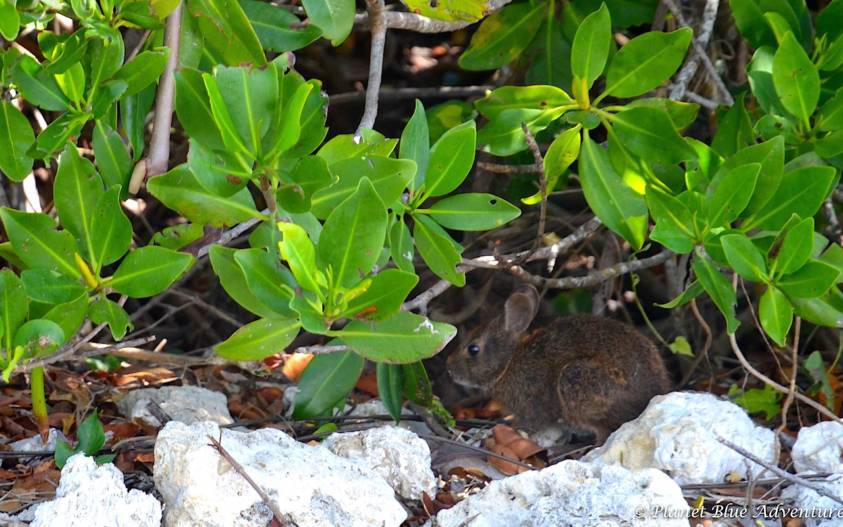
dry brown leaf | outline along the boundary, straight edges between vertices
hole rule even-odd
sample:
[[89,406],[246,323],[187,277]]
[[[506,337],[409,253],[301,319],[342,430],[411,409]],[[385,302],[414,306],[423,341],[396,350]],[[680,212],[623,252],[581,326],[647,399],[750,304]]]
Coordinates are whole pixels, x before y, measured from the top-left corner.
[[289,355],[284,355],[282,372],[287,378],[296,383],[298,383],[303,371],[312,359],[313,355],[309,354],[296,353]]

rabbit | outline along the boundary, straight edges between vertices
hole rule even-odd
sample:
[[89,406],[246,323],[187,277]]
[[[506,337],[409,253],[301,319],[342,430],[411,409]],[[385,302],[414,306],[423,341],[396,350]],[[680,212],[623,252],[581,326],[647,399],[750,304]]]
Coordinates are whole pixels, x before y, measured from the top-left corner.
[[448,368],[454,381],[461,385],[480,389],[506,407],[515,417],[515,424],[543,439],[543,446],[549,446],[571,427],[594,433],[597,443],[601,445],[612,431],[641,413],[652,397],[670,391],[670,382],[662,359],[654,344],[631,326],[608,318],[589,315],[558,317],[546,326],[529,328],[540,307],[540,296],[532,285],[518,287],[506,300],[503,312],[488,323],[471,331],[464,346],[448,358]]

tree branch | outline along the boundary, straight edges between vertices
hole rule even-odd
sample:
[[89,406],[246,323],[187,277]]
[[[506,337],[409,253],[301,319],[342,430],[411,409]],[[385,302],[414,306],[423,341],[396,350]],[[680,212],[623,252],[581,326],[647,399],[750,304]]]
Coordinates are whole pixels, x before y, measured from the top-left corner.
[[378,100],[381,84],[387,26],[384,17],[384,0],[367,0],[367,7],[369,15],[369,23],[371,34],[371,42],[370,59],[368,80],[366,89],[364,113],[354,137],[359,138],[363,130],[373,128],[377,116],[378,106]]

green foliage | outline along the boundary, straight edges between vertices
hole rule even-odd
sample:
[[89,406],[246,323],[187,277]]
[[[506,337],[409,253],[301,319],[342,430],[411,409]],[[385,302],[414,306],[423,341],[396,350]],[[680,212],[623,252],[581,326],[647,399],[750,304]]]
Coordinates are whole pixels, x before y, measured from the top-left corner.
[[60,469],[63,468],[69,458],[78,453],[82,453],[88,456],[95,457],[96,464],[102,464],[110,462],[115,456],[114,454],[96,455],[104,445],[106,439],[104,429],[102,424],[98,417],[96,409],[92,414],[88,415],[78,426],[76,432],[78,441],[75,447],[71,447],[68,443],[60,439],[56,442],[56,450],[54,456],[56,467]]

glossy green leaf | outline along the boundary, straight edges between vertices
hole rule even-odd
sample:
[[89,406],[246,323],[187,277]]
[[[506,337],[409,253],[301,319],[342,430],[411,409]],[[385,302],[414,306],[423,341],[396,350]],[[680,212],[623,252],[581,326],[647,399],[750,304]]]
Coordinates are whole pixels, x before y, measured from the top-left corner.
[[767,269],[764,256],[746,235],[742,234],[727,234],[720,238],[724,253],[729,264],[740,276],[748,280],[758,282],[765,281],[767,274]]
[[826,166],[806,166],[785,173],[778,188],[766,207],[754,214],[742,225],[742,229],[747,230],[755,228],[774,230],[779,228],[786,223],[793,213],[802,218],[813,217],[830,191],[832,183],[836,180],[836,172],[834,168]]
[[575,78],[583,79],[587,91],[604,70],[609,55],[612,33],[611,17],[607,6],[604,2],[601,7],[589,15],[580,23],[573,41],[571,52],[571,69]]
[[177,211],[193,222],[219,227],[227,225],[234,225],[253,218],[262,219],[263,215],[258,211],[248,190],[244,189],[228,197],[221,196],[205,188],[190,169],[184,164],[176,167],[164,174],[150,179],[147,184],[148,191],[168,207]]
[[476,146],[476,131],[474,122],[470,121],[449,130],[432,146],[424,187],[426,196],[439,196],[447,194],[456,189],[465,179],[473,166]]
[[825,131],[839,130],[843,129],[843,88],[840,88],[831,99],[824,103],[819,112],[817,122],[817,126],[820,130]]
[[322,265],[331,266],[335,283],[343,287],[352,287],[371,271],[377,261],[385,240],[388,219],[385,207],[370,181],[364,177],[360,182],[355,192],[338,206],[328,217],[324,224],[317,247],[317,254]]
[[131,157],[120,135],[102,120],[96,120],[93,131],[93,147],[96,163],[105,186],[121,185],[121,197],[125,197],[133,166]]
[[91,303],[88,310],[88,316],[94,324],[100,324],[104,323],[108,324],[112,337],[117,341],[121,340],[133,326],[128,313],[118,304],[104,297],[100,297]]
[[299,391],[296,395],[295,406],[293,415],[297,418],[313,417],[328,414],[336,406],[344,403],[346,397],[355,386],[364,366],[364,359],[358,354],[351,352],[343,352],[315,356],[303,371],[299,384]]
[[400,421],[402,405],[403,371],[403,367],[399,365],[389,364],[380,362],[376,366],[376,372],[378,391],[378,395],[389,413],[396,423]]
[[84,69],[81,63],[77,62],[63,72],[58,74],[54,75],[57,84],[64,95],[74,104],[79,104],[83,99],[85,91],[86,78]]
[[353,26],[355,10],[355,0],[302,0],[310,22],[321,29],[324,36],[332,41],[333,46],[339,45],[349,34]]
[[645,241],[648,215],[644,197],[634,192],[622,179],[610,162],[607,151],[586,137],[584,141],[580,158],[581,184],[587,201],[592,210],[606,226],[626,239],[636,249],[640,249]]
[[[720,169],[723,173],[749,163],[760,163],[760,169],[754,191],[749,203],[745,209],[749,214],[761,209],[767,205],[779,186],[784,175],[785,144],[783,136],[778,136],[768,141],[741,149],[727,159]],[[721,174],[716,174],[715,179],[719,178]]]
[[704,202],[704,211],[710,228],[727,226],[739,217],[750,201],[758,179],[761,165],[757,163],[750,163],[730,170],[718,181],[711,183]]
[[16,40],[20,24],[20,16],[15,7],[15,3],[5,2],[0,2],[0,35],[7,41],[12,42]]
[[234,259],[241,268],[245,277],[248,286],[252,293],[265,304],[281,315],[292,317],[294,314],[289,306],[295,294],[296,283],[290,271],[280,265],[280,263],[275,255],[261,248],[237,250],[234,254]]
[[214,352],[224,359],[236,361],[258,361],[275,354],[283,353],[285,347],[291,343],[298,333],[301,326],[298,320],[282,318],[273,318],[269,319],[259,319],[240,328],[231,335],[228,339],[214,347]]
[[81,156],[75,146],[68,144],[60,158],[54,186],[54,200],[62,225],[69,231],[74,234],[79,242],[79,246],[90,261],[94,262],[94,240],[92,234],[94,212],[100,199],[105,192],[102,180],[91,162]]
[[444,227],[455,230],[470,231],[477,231],[493,229],[502,225],[520,216],[520,210],[503,199],[491,194],[481,193],[467,193],[449,196],[435,203],[428,209],[421,209],[416,213],[423,213]]
[[65,335],[69,338],[76,335],[86,318],[89,304],[89,298],[87,294],[84,294],[71,301],[56,305],[40,317],[55,322],[61,327]]
[[0,214],[7,234],[18,257],[28,266],[49,269],[74,278],[81,278],[81,274],[75,263],[74,256],[76,245],[74,238],[69,232],[56,230],[55,222],[48,215],[37,213],[26,213],[4,207],[0,209]]
[[783,293],[773,286],[769,286],[759,301],[759,318],[762,326],[767,334],[780,346],[786,346],[786,338],[791,326],[793,319],[793,308],[784,293]]
[[807,299],[791,298],[790,299],[794,306],[796,314],[810,322],[819,325],[843,329],[843,294],[838,288],[832,288],[829,292],[818,298]]
[[526,125],[529,131],[534,135],[548,127],[551,123],[564,113],[564,108],[554,108],[549,110],[523,109],[508,109],[503,111],[479,130],[477,137],[477,143],[484,145],[483,150],[498,156],[510,156],[527,149],[527,141],[522,125]]
[[387,318],[398,312],[403,302],[418,282],[418,276],[412,273],[394,269],[386,269],[372,277],[371,285],[364,293],[349,302],[342,316],[345,317],[372,320],[377,320]]
[[368,322],[364,321],[351,321],[343,330],[332,332],[332,335],[338,337],[356,352],[364,357],[377,362],[385,362],[393,364],[404,364],[430,357],[441,351],[456,334],[456,328],[448,324],[430,321],[428,318],[408,312],[400,312],[394,316],[385,320]]
[[18,327],[26,320],[29,308],[29,301],[24,283],[10,269],[1,269],[0,274],[0,322],[2,326],[0,330],[0,335],[3,339],[4,347],[8,354],[12,347],[12,340]]
[[772,45],[776,44],[776,40],[772,30],[764,18],[764,14],[763,5],[757,0],[731,0],[730,4],[735,22],[742,35],[749,43],[753,48],[758,48],[764,45]]
[[632,98],[645,93],[659,86],[671,77],[682,63],[694,32],[689,28],[683,28],[670,33],[648,32],[634,38],[625,44],[615,55],[610,62],[606,75],[606,86],[604,94],[622,98]]
[[675,252],[682,254],[687,254],[692,250],[696,236],[693,230],[693,221],[691,211],[683,202],[653,186],[648,186],[646,194],[647,205],[656,225],[650,235],[651,239],[656,241]]
[[316,253],[314,245],[303,228],[293,223],[282,222],[277,224],[284,237],[279,243],[279,247],[282,258],[287,262],[298,284],[303,288],[312,292],[320,292],[320,284],[323,280],[319,278],[316,263]]
[[795,272],[781,277],[776,282],[777,286],[790,297],[807,299],[820,297],[836,284],[841,271],[837,267],[818,260],[813,260],[808,262]]
[[15,348],[19,347],[24,348],[24,357],[28,359],[33,358],[45,357],[55,352],[66,340],[64,333],[61,327],[54,322],[42,319],[35,319],[27,322],[20,326],[16,332],[12,344]]
[[734,333],[739,325],[739,322],[735,316],[736,295],[729,280],[721,273],[710,259],[704,256],[698,255],[694,257],[692,265],[694,272],[703,288],[711,298],[726,320],[727,332]]
[[818,103],[820,92],[820,80],[819,73],[808,55],[792,33],[788,33],[784,38],[775,54],[773,65],[773,79],[776,91],[780,97],[782,105],[805,125],[810,127],[810,119]]
[[456,248],[455,243],[445,231],[437,224],[423,215],[415,215],[414,240],[421,256],[430,269],[438,276],[460,287],[465,286],[465,274],[457,270],[456,266],[461,260],[461,251]]
[[519,56],[532,40],[542,24],[546,8],[541,2],[531,5],[527,3],[519,3],[507,5],[484,20],[473,36],[469,46],[459,59],[459,65],[465,70],[485,70],[496,69],[509,63]]
[[739,95],[736,99],[734,105],[726,111],[718,115],[718,126],[711,144],[712,149],[723,156],[729,156],[734,154],[742,148],[755,143],[755,132],[750,118],[744,103],[744,95]]
[[32,170],[33,160],[27,153],[36,140],[31,126],[25,116],[9,102],[0,102],[0,172],[13,181],[22,181]]
[[409,9],[412,12],[438,20],[449,21],[455,21],[474,22],[484,17],[492,8],[490,0],[437,0],[433,2],[429,0],[402,0],[402,3],[406,5]]
[[388,234],[389,238],[390,253],[392,260],[399,269],[414,274],[415,270],[413,261],[414,257],[413,239],[407,226],[401,218],[395,221]]
[[617,113],[611,121],[613,129],[619,139],[628,150],[648,162],[661,162],[667,164],[671,164],[696,157],[695,152],[677,132],[670,117],[663,110],[655,108],[637,107]]
[[160,50],[153,50],[143,51],[126,64],[116,73],[115,78],[123,81],[127,83],[127,87],[124,95],[130,96],[138,93],[145,88],[158,80],[165,68],[169,53],[167,47]]
[[[261,138],[269,129],[271,120],[279,103],[278,94],[278,78],[275,71],[271,68],[264,70],[218,66],[215,71],[214,78],[239,139],[257,159],[261,151]],[[211,107],[220,128],[225,128],[219,121],[213,101]],[[297,122],[297,116],[290,115],[286,117]]]
[[655,304],[658,306],[665,309],[672,309],[686,305],[701,294],[704,290],[702,284],[697,280],[695,280],[680,294],[669,302],[662,304]]
[[555,86],[541,85],[533,85],[531,86],[504,86],[491,91],[483,98],[475,102],[475,106],[480,113],[489,119],[494,119],[506,110],[519,109],[546,110],[576,104],[574,100],[563,90]]
[[363,178],[369,179],[381,200],[386,206],[390,206],[396,202],[413,178],[416,172],[416,166],[413,161],[405,159],[397,159],[374,155],[339,161],[333,164],[329,164],[331,173],[339,178],[334,184],[316,191],[311,200],[313,213],[319,218],[326,218],[345,200],[355,192]]
[[131,251],[121,263],[108,284],[113,290],[133,298],[142,298],[152,296],[165,290],[188,269],[194,263],[194,257],[188,254],[154,246],[148,246]]
[[212,267],[215,273],[219,278],[225,292],[239,304],[249,311],[263,318],[272,318],[280,316],[255,296],[249,288],[243,271],[234,258],[237,250],[213,244],[209,251],[209,255]]
[[250,151],[243,139],[238,132],[237,127],[225,100],[219,85],[215,77],[207,73],[202,73],[202,79],[208,96],[208,100],[213,117],[213,121],[216,123],[221,135],[223,143],[230,152],[236,155],[241,154],[254,157],[255,152]]
[[57,304],[69,302],[77,298],[84,293],[85,289],[79,281],[46,269],[27,269],[22,272],[20,277],[25,287],[27,296],[34,301],[49,304]]
[[410,186],[413,190],[420,187],[424,182],[430,155],[430,139],[427,118],[423,104],[417,99],[415,103],[415,109],[413,114],[402,131],[399,147],[399,158],[408,159],[416,163],[416,173]]
[[191,138],[206,147],[212,149],[224,149],[221,133],[215,122],[204,83],[201,73],[195,70],[183,68],[176,75],[176,85],[175,108],[179,121]]
[[806,218],[793,225],[787,232],[778,251],[773,262],[772,267],[776,274],[786,274],[794,272],[800,268],[807,262],[811,255],[813,235],[814,233],[814,222],[813,218]]
[[53,111],[63,111],[70,108],[70,104],[53,78],[43,70],[36,60],[27,55],[22,55],[12,71],[12,79],[26,100],[44,110]]
[[312,25],[302,25],[300,19],[284,7],[257,0],[240,0],[240,4],[250,21],[261,44],[265,49],[279,53],[296,50],[306,46],[320,37],[321,33],[320,29]]
[[223,64],[231,66],[237,66],[249,63],[259,66],[264,65],[266,61],[264,53],[259,40],[246,15],[237,0],[187,0],[186,7],[197,23],[200,31],[204,38],[206,48],[213,56],[218,57]]

